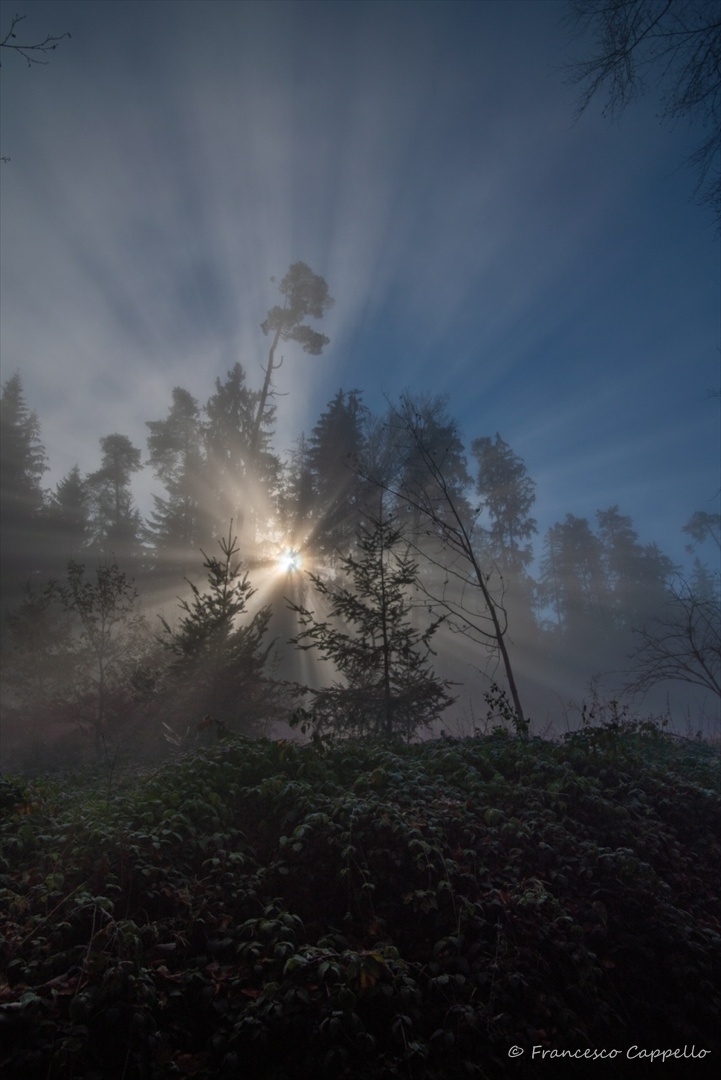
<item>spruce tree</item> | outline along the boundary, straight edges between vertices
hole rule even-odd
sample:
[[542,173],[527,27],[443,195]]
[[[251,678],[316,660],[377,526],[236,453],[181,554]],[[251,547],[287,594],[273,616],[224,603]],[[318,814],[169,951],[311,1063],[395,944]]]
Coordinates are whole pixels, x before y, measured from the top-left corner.
[[332,556],[352,542],[368,500],[369,485],[358,473],[358,463],[363,455],[365,444],[363,428],[368,412],[361,399],[361,391],[354,390],[347,392],[339,390],[319,418],[310,437],[307,462],[312,480],[314,499],[313,516],[313,544],[317,552]]
[[199,722],[206,713],[222,724],[229,724],[251,734],[260,722],[272,717],[278,698],[278,689],[265,674],[272,644],[264,643],[271,615],[270,607],[261,608],[245,623],[238,622],[248,615],[248,603],[255,592],[237,557],[239,549],[230,525],[228,536],[218,541],[222,557],[203,555],[208,587],[204,592],[187,578],[192,597],[178,601],[182,614],[177,626],[173,627],[161,616],[164,632],[162,640],[172,655],[168,676],[168,698],[174,719],[186,723]]
[[69,560],[81,561],[90,538],[89,501],[90,497],[87,485],[81,475],[79,467],[75,465],[57,484],[54,492],[50,494],[44,516],[53,550],[47,567],[54,573],[64,568]]
[[531,543],[526,543],[537,530],[535,521],[529,514],[535,499],[535,484],[527,475],[524,463],[497,432],[494,441],[488,435],[475,439],[470,446],[478,464],[476,491],[480,498],[479,509],[487,515],[488,523],[484,530],[488,551],[503,573],[518,576],[524,572],[532,560]]
[[268,506],[269,495],[278,485],[280,464],[270,448],[270,429],[275,414],[272,407],[264,410],[260,427],[256,430],[253,424],[260,395],[247,387],[245,370],[237,363],[227,373],[226,382],[216,379],[215,392],[209,399],[204,409],[207,419],[204,425],[206,468],[206,493],[217,535],[229,520],[233,520],[242,539],[244,552],[254,539],[252,527]]
[[40,440],[40,426],[37,414],[27,407],[20,375],[16,372],[3,385],[0,397],[0,526],[2,530],[2,567],[3,589],[7,601],[9,590],[15,591],[28,573],[43,569],[44,551],[42,521],[43,493],[40,482],[48,467],[45,450]]
[[418,729],[430,726],[452,702],[447,682],[436,677],[430,665],[431,641],[443,619],[432,619],[424,631],[412,626],[410,591],[417,581],[418,567],[409,554],[401,533],[381,508],[380,515],[359,529],[356,553],[342,556],[338,569],[351,581],[352,587],[335,585],[315,575],[308,575],[322,603],[328,606],[330,619],[321,621],[311,609],[291,603],[302,629],[292,642],[301,649],[316,649],[323,660],[333,663],[339,677],[330,687],[312,690],[314,724],[317,731],[330,730],[350,735],[400,736],[409,739]]
[[294,549],[299,548],[309,539],[313,525],[314,497],[313,478],[310,466],[310,454],[308,440],[301,434],[284,472],[284,480],[280,504],[281,517],[284,522],[289,538],[289,546]]
[[166,490],[165,497],[154,495],[154,509],[151,513],[147,533],[154,549],[157,561],[168,561],[187,571],[190,557],[210,531],[204,517],[202,430],[198,403],[189,392],[180,387],[174,387],[172,395],[172,404],[165,420],[147,421],[150,463]]
[[598,533],[602,546],[602,559],[608,585],[610,614],[614,627],[619,632],[629,632],[642,625],[650,618],[657,615],[668,599],[667,585],[675,570],[673,563],[655,544],[641,545],[633,525],[631,517],[620,513],[618,506],[614,505],[605,510],[597,510]]
[[130,485],[132,474],[141,469],[141,451],[135,447],[127,436],[115,433],[100,439],[102,455],[101,467],[87,477],[86,482],[90,496],[91,512],[92,547],[106,558],[117,559],[125,564],[139,560],[141,552],[140,540],[141,526],[141,517],[134,503]]

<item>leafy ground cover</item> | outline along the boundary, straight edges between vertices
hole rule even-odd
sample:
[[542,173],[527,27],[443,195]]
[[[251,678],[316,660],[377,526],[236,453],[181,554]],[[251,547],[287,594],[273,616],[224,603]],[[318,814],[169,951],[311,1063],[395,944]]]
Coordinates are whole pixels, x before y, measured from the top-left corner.
[[[618,1048],[613,1076],[701,1075],[721,1054],[720,757],[705,744],[672,739],[655,729],[627,723],[576,733],[558,743],[504,735],[396,746],[355,742],[310,745],[230,738],[153,771],[31,780],[18,776],[0,779],[0,956],[0,1070],[3,1076],[45,1080],[182,1077],[219,1078],[503,1077],[600,1076],[601,1061],[554,1060],[552,1052]],[[626,1058],[632,1048],[685,1051],[682,1061]]]

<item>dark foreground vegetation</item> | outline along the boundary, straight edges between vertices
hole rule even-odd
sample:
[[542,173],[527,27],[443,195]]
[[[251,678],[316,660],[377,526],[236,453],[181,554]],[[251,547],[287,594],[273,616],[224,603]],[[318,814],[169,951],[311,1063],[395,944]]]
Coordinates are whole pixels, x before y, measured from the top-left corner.
[[[7,1078],[240,1078],[399,1077],[706,1076],[721,1054],[720,756],[709,744],[671,738],[649,725],[627,723],[576,732],[557,743],[496,733],[483,738],[391,745],[316,740],[312,745],[230,738],[149,772],[36,779],[5,777],[2,784],[0,1071]],[[620,1050],[615,1061],[556,1060],[548,1053],[589,1049]],[[650,1061],[652,1050],[677,1050],[684,1058]]]

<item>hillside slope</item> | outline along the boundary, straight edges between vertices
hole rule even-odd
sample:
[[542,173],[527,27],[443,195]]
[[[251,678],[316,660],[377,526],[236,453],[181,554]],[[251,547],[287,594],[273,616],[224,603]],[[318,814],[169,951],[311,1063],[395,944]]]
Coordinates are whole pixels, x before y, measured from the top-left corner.
[[[17,777],[0,780],[2,802],[0,897],[3,979],[0,984],[0,1071],[7,1077],[101,1080],[170,1077],[230,1078],[525,1077],[602,1076],[603,1061],[578,1058],[588,1047],[614,1054],[613,1076],[703,1075],[721,1052],[720,758],[709,746],[671,739],[652,728],[629,724],[579,732],[558,743],[504,736],[392,746],[351,743],[310,746],[233,738],[144,774],[32,780]],[[652,1050],[677,1051],[676,1059],[649,1059]],[[577,1058],[555,1062],[563,1050]]]

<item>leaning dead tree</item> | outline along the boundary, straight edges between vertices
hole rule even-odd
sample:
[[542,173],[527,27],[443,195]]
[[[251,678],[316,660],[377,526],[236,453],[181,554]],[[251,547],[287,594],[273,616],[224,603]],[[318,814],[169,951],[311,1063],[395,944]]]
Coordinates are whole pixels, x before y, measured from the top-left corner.
[[[504,606],[504,582],[493,567],[485,567],[478,552],[474,530],[475,516],[461,490],[465,469],[458,459],[457,448],[450,445],[451,440],[437,437],[447,432],[448,425],[436,423],[437,417],[429,417],[427,408],[404,395],[398,407],[392,408],[389,434],[396,448],[397,466],[393,476],[375,474],[361,468],[365,478],[383,488],[408,510],[411,523],[407,539],[411,547],[441,574],[419,581],[419,586],[429,602],[446,611],[448,628],[489,649],[503,669],[519,731],[527,732],[527,724],[507,644],[508,617]],[[437,411],[441,401],[430,404]]]

